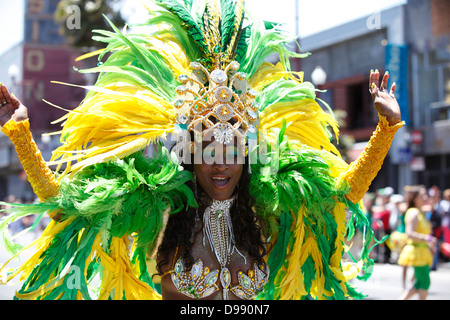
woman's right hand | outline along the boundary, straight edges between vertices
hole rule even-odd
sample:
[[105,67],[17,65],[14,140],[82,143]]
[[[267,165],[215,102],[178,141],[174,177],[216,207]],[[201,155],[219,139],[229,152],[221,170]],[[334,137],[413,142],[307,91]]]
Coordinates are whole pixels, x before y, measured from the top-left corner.
[[28,118],[27,108],[13,95],[15,94],[10,94],[6,86],[2,83],[0,83],[0,126],[4,126],[8,121],[12,119],[17,122],[29,119]]

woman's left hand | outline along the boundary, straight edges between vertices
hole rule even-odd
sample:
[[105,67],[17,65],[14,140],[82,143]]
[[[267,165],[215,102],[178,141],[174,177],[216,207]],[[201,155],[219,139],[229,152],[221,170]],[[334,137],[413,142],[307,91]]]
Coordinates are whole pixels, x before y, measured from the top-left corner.
[[374,103],[375,107],[379,114],[383,115],[391,126],[396,124],[401,121],[401,117],[400,108],[394,94],[395,94],[396,85],[395,81],[392,85],[390,91],[388,91],[387,86],[389,76],[388,72],[385,73],[381,81],[380,87],[378,86],[379,82],[380,74],[378,70],[371,70],[369,79],[369,90],[372,96]]
[[434,255],[436,251],[437,238],[432,236],[430,236],[427,242],[428,245],[433,254]]

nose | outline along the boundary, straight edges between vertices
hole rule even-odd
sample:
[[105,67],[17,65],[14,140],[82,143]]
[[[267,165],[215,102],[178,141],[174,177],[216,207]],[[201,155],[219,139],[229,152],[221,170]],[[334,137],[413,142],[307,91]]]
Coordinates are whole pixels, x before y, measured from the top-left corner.
[[223,172],[227,170],[229,166],[226,162],[224,158],[224,161],[222,163],[218,163],[214,162],[213,166],[213,170],[220,172]]

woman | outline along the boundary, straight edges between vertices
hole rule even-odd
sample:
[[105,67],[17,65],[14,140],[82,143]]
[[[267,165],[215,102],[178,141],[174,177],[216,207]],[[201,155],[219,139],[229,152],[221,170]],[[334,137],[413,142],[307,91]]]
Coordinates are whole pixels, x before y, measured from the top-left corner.
[[[395,133],[402,125],[399,107],[394,95],[395,84],[388,90],[388,74],[381,76],[377,69],[369,74],[369,88],[381,120],[368,146],[358,160],[348,166],[331,143],[327,125],[337,130],[336,121],[316,103],[314,87],[289,69],[289,58],[304,56],[286,49],[290,39],[272,24],[254,21],[244,15],[243,1],[223,0],[221,10],[217,1],[208,1],[202,6],[180,1],[160,2],[148,23],[158,25],[147,34],[125,35],[111,24],[114,32],[99,32],[108,46],[100,55],[99,60],[109,53],[108,59],[89,72],[100,72],[99,79],[78,108],[63,118],[62,144],[53,154],[53,164],[68,164],[57,180],[42,160],[29,132],[25,107],[2,86],[0,117],[3,132],[13,141],[32,185],[41,202],[32,206],[14,207],[15,215],[0,223],[0,229],[16,217],[49,210],[54,220],[37,243],[38,250],[31,260],[7,277],[8,281],[21,272],[26,281],[16,296],[21,299],[92,299],[87,286],[98,273],[102,278],[97,299],[307,299],[343,299],[360,296],[348,282],[374,263],[368,258],[373,235],[358,204],[381,166]],[[366,228],[362,255],[349,264],[342,263],[345,236],[354,233],[354,223]],[[148,144],[165,137],[172,133],[184,156],[178,159],[160,144],[151,159],[142,152]],[[158,261],[158,273],[162,275],[161,294],[156,292],[146,263],[149,254]],[[79,270],[79,287],[67,283],[71,266]],[[274,65],[263,61],[273,53],[279,53],[280,63]],[[352,212],[347,231],[346,220],[347,208]]]
[[[213,139],[212,144],[217,146],[213,149],[222,151],[220,156],[224,159],[219,163],[208,164],[204,162],[184,167],[194,172],[194,181],[193,188],[199,203],[199,208],[177,214],[170,218],[165,231],[164,238],[158,252],[158,269],[163,277],[161,281],[163,299],[203,298],[222,299],[248,299],[253,298],[262,291],[264,285],[269,275],[264,259],[267,253],[266,246],[256,215],[252,206],[255,201],[249,192],[250,176],[248,169],[248,158],[243,165],[238,163],[238,149],[236,145],[226,146],[218,143]],[[202,272],[209,270],[203,282],[196,283],[196,279],[187,279],[194,263],[198,264],[200,261],[203,267]],[[230,206],[221,213],[210,212],[211,201],[215,205],[225,204]],[[219,285],[208,286],[208,279],[219,279],[223,285],[229,278],[229,284],[219,290]],[[222,235],[226,238],[221,240],[230,247],[221,249],[218,241],[220,226],[223,226]],[[255,276],[246,278],[249,270],[258,272],[262,277],[255,280]],[[203,286],[203,290],[192,291],[190,281],[195,282],[198,289]],[[211,145],[210,141],[204,141],[202,150]],[[238,283],[242,283],[244,290],[238,288]],[[181,279],[185,280],[186,286],[181,285]],[[206,235],[206,230],[210,230],[210,236]],[[254,293],[247,289],[254,288]],[[224,224],[231,222],[228,226]]]
[[433,251],[436,246],[436,238],[431,235],[431,225],[427,219],[421,209],[427,200],[427,195],[426,188],[422,186],[410,187],[410,197],[408,201],[408,209],[405,214],[405,231],[408,238],[407,242],[400,255],[398,260],[398,264],[404,266],[410,266],[414,267],[415,283],[401,295],[400,300],[406,300],[418,293],[420,300],[425,300],[427,296],[430,283],[430,268],[432,264],[433,256]]
[[[403,190],[403,201],[394,203],[398,211],[397,224],[395,231],[391,234],[387,240],[387,244],[397,255],[396,261],[407,241],[407,236],[405,233],[405,214],[408,208],[408,201],[411,196],[409,190],[410,186],[405,186]],[[403,266],[402,275],[402,288],[406,289],[407,266]]]

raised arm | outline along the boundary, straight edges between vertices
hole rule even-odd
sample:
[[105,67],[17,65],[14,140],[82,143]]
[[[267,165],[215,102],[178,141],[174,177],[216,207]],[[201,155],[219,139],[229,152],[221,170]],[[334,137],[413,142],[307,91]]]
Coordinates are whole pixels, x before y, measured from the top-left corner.
[[57,195],[59,191],[59,185],[54,175],[45,162],[35,142],[29,129],[29,125],[27,109],[13,94],[10,94],[6,86],[0,83],[0,119],[1,131],[10,138],[14,145],[26,174],[35,194],[43,201]]
[[349,167],[347,171],[340,176],[339,183],[346,179],[350,186],[350,191],[347,198],[354,203],[360,201],[368,189],[373,179],[374,179],[381,167],[397,130],[403,126],[399,105],[394,95],[396,87],[394,82],[388,92],[387,86],[389,75],[386,71],[381,81],[381,85],[378,87],[380,75],[378,70],[370,72],[369,89],[373,99],[375,108],[378,112],[380,120],[376,129],[363,152]]

